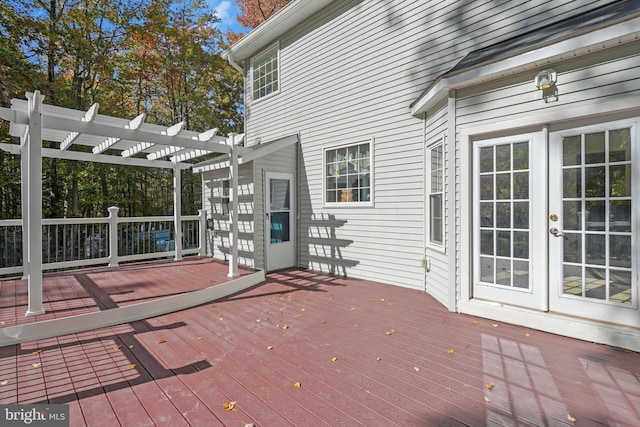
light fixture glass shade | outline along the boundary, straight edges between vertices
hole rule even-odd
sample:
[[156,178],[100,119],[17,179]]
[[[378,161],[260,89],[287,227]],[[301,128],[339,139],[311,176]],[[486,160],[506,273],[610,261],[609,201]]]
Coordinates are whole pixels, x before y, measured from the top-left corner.
[[554,86],[556,81],[556,74],[554,70],[549,69],[547,70],[543,70],[538,73],[535,80],[537,88],[541,90],[545,90],[550,88]]

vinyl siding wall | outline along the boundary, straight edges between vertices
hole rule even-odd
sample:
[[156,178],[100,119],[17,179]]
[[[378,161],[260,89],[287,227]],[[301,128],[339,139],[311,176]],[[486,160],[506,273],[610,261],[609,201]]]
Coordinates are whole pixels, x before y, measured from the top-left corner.
[[[204,194],[203,207],[207,212],[207,218],[211,220],[208,225],[209,229],[207,247],[207,254],[217,259],[227,260],[229,252],[229,215],[228,206],[222,203],[222,182],[230,177],[228,168],[211,171],[204,172]],[[253,169],[251,164],[239,165],[238,188],[238,200],[239,204],[238,213],[239,222],[238,247],[238,263],[255,268],[254,217],[254,194]]]
[[[338,1],[280,40],[280,92],[252,103],[250,71],[246,73],[246,140],[248,145],[297,132],[301,135],[298,184],[299,200],[299,254],[301,266],[420,289],[426,288],[444,302],[451,284],[446,264],[453,260],[437,253],[425,252],[425,198],[424,153],[425,133],[432,136],[437,129],[425,129],[425,122],[409,115],[409,106],[432,81],[452,67],[467,53],[606,2],[586,1],[450,1]],[[373,183],[374,203],[372,207],[323,207],[323,147],[374,138]],[[425,255],[433,257],[432,271],[426,274],[420,263]],[[457,213],[446,211],[447,221]],[[447,171],[455,170],[455,165],[446,165]],[[442,119],[433,126],[442,128]],[[265,48],[275,40],[265,40]]]

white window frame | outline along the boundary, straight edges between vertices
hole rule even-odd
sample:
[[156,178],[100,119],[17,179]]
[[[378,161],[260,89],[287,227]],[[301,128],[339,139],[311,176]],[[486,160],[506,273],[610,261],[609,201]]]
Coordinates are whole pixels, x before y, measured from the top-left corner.
[[[428,247],[444,252],[445,248],[445,222],[444,224],[445,194],[444,190],[445,182],[444,175],[445,169],[444,160],[445,162],[444,141],[444,137],[426,146],[426,181],[425,185],[426,209],[426,224],[427,236],[426,243]],[[441,194],[441,216],[440,220],[441,236],[441,242],[433,241],[433,235],[432,216],[433,208],[431,199],[434,194]],[[431,156],[433,152],[436,148],[441,148],[441,166],[440,168],[441,188],[439,192],[433,192],[433,172]]]
[[[323,205],[326,207],[368,207],[374,205],[374,138],[370,138],[368,139],[362,139],[330,146],[323,149],[322,175],[323,181],[322,189],[323,191]],[[368,173],[369,179],[369,201],[327,201],[327,191],[329,190],[327,185],[328,179],[327,154],[328,152],[350,147],[358,146],[365,144],[369,144],[369,169]]]
[[[280,92],[281,83],[280,78],[280,49],[279,42],[276,42],[256,55],[251,61],[251,98],[254,103],[270,97]],[[275,70],[270,72],[271,74],[275,73],[277,88],[269,93],[256,97],[255,93],[264,87],[256,88],[256,66],[261,66],[256,64],[259,60],[263,60],[266,55],[272,53],[270,52],[275,49],[275,56],[277,63]],[[264,85],[273,84],[273,80]],[[273,56],[269,55],[269,59]]]

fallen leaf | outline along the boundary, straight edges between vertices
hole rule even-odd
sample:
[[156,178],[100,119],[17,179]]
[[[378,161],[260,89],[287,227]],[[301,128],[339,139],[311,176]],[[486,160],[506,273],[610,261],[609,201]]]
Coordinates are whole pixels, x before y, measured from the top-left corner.
[[132,348],[135,346],[133,345],[129,345],[128,348]]
[[575,418],[569,414],[567,414],[567,419],[570,421],[575,423],[577,421],[576,418]]
[[244,427],[254,427],[256,426],[252,423],[248,423],[247,425],[246,423]]
[[301,308],[301,312],[305,312],[305,308]]
[[485,387],[490,390],[492,389],[494,385],[492,384],[494,383],[489,382],[485,384]]
[[391,332],[387,331],[386,333],[387,335],[391,335]]
[[135,363],[131,363],[130,365],[130,369],[135,369],[137,365]]
[[416,367],[414,367],[414,370],[417,372],[421,371],[420,370],[420,368]]
[[530,333],[526,333],[525,336],[529,337],[530,335]]
[[236,402],[234,401],[232,402],[228,402],[223,405],[226,410],[229,411],[233,410],[236,404]]
[[0,321],[0,325],[3,325],[7,322],[4,321]]
[[117,351],[121,350],[121,345],[118,345],[114,347],[114,350]]
[[200,336],[196,339],[200,340],[204,339]]
[[351,307],[351,311],[355,311],[355,307]]
[[391,306],[392,304],[393,303],[389,302],[388,305]]
[[37,367],[41,366],[41,363],[32,363],[32,364],[33,367]]
[[41,351],[43,350],[39,349],[31,353],[34,355],[37,355],[43,352]]
[[379,300],[383,302],[386,300],[383,298],[382,298]]
[[486,396],[484,396],[484,398],[486,402],[490,402],[491,400]]
[[301,388],[301,383],[299,382],[297,382],[293,385],[297,388]]
[[472,323],[472,324],[477,325],[478,324],[477,320],[474,320]]
[[166,340],[162,338],[160,338],[157,342],[161,344],[166,342]]
[[273,349],[273,346],[268,346],[267,349],[269,350]]
[[382,359],[379,357],[376,358],[377,361],[381,361]]
[[8,384],[9,381],[8,380],[4,380],[0,382],[0,385],[4,385],[3,386],[7,384]]
[[447,350],[448,354],[452,354],[454,353],[454,349],[449,349]]
[[275,303],[273,301],[269,301],[269,305],[271,305]]
[[396,331],[397,330],[393,329],[391,331],[392,335],[394,333],[396,333]]
[[282,329],[286,330],[287,328],[288,330],[288,326],[286,324],[282,326]]
[[498,327],[498,324],[492,324],[493,327]]
[[326,324],[326,321],[324,320],[320,322],[323,324]]
[[331,360],[334,362],[335,362],[339,359],[337,357],[333,357]]

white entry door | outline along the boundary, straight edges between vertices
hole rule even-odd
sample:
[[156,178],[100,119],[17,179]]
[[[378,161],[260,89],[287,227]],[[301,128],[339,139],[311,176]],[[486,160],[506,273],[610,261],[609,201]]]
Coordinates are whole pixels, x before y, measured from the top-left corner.
[[640,314],[638,310],[638,197],[640,184],[637,131],[635,124],[614,123],[605,127],[581,129],[551,135],[549,159],[549,222],[550,310],[598,320],[640,327]]
[[529,134],[475,141],[473,146],[474,170],[473,205],[473,297],[486,300],[542,310],[547,309],[546,262],[546,149],[541,132]]
[[266,172],[265,228],[266,266],[267,271],[271,271],[295,266],[295,227],[294,180],[292,174]]

